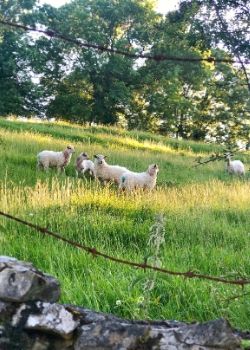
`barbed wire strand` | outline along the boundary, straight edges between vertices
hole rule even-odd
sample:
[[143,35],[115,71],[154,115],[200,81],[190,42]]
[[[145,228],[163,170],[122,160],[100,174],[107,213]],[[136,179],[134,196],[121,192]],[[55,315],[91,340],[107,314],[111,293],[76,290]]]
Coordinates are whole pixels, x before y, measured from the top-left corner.
[[206,164],[210,162],[212,162],[220,160],[225,160],[225,157],[223,156],[217,156],[206,160],[202,162],[203,161],[198,161],[197,164],[193,165],[192,168],[195,167],[196,167]]
[[[35,32],[46,35],[52,38],[56,38],[74,44],[79,47],[84,48],[90,48],[104,52],[107,52],[122,55],[131,58],[140,59],[146,59],[158,61],[170,61],[187,62],[194,63],[199,62],[222,63],[242,63],[236,60],[228,59],[218,59],[211,56],[206,58],[201,58],[183,57],[173,56],[161,54],[152,55],[140,53],[132,53],[130,52],[91,43],[87,42],[82,42],[81,40],[69,37],[56,31],[52,29],[47,29],[45,30],[34,27],[29,27],[25,25],[19,23],[11,22],[3,20],[0,20],[0,24],[12,27],[26,31],[30,31]],[[246,61],[245,64],[250,63]]]
[[183,272],[173,271],[163,268],[153,266],[143,263],[135,262],[112,256],[97,250],[96,248],[86,246],[82,244],[73,241],[69,239],[64,237],[58,233],[53,232],[48,229],[26,221],[7,213],[0,211],[0,215],[6,218],[17,222],[27,226],[34,229],[42,234],[51,236],[68,244],[72,246],[83,250],[91,254],[95,257],[99,256],[105,259],[121,264],[143,269],[144,270],[152,270],[160,272],[165,274],[177,276],[181,276],[185,278],[192,278],[208,280],[221,283],[234,285],[238,285],[242,287],[245,285],[250,284],[250,280],[241,278],[239,279],[232,280],[220,277],[209,275],[197,273],[191,271]]
[[230,153],[230,156],[234,156],[237,152],[242,151],[246,151],[246,148],[244,147],[240,147],[236,149],[230,151],[225,149],[223,154],[216,153],[215,155],[204,161],[200,161],[202,160],[200,157],[196,159],[196,163],[198,163],[194,165],[190,168],[201,166],[200,165],[208,164],[206,163],[222,160],[226,161],[226,153]]

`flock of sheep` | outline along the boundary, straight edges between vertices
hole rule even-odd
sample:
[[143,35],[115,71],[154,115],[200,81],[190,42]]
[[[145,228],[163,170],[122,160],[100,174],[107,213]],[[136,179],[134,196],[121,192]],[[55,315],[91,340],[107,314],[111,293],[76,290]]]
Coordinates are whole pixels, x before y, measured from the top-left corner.
[[[151,190],[156,186],[157,176],[159,169],[157,164],[150,165],[146,171],[141,173],[133,172],[124,167],[117,165],[110,165],[105,161],[106,156],[100,155],[94,155],[94,162],[88,158],[87,154],[83,152],[77,158],[75,167],[78,176],[87,172],[94,178],[100,180],[105,184],[108,182],[114,182],[119,185],[119,189],[122,190],[132,191],[138,188]],[[58,152],[45,150],[37,154],[37,168],[40,169],[47,170],[51,167],[56,167],[58,171],[64,171],[65,168],[70,162],[72,155],[75,151],[73,146],[68,146],[64,151]],[[228,173],[244,176],[245,172],[244,164],[239,160],[231,160],[230,154],[226,154],[226,168]]]
[[[119,189],[122,190],[131,191],[137,189],[146,189],[151,190],[156,186],[157,176],[159,169],[156,163],[149,166],[145,172],[137,173],[139,172],[133,172],[124,167],[117,165],[110,165],[105,161],[106,156],[100,155],[94,155],[94,162],[89,159],[87,154],[83,152],[77,157],[75,166],[77,175],[84,174],[88,171],[93,178],[100,180],[105,184],[108,182],[114,182],[119,185]],[[68,146],[64,151],[58,152],[45,150],[37,154],[37,168],[40,169],[47,170],[51,167],[56,167],[58,171],[64,171],[65,167],[69,164],[73,153],[75,152],[73,146]]]

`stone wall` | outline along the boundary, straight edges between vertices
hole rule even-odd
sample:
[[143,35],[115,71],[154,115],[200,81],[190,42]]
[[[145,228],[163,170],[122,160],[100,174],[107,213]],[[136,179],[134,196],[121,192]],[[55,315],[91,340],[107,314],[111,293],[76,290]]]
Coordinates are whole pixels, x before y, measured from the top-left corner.
[[38,270],[30,263],[19,261],[13,258],[0,256],[0,350],[62,350],[66,349],[83,350],[144,350],[148,349],[185,350],[240,349],[240,339],[235,333],[226,320],[221,319],[201,324],[187,324],[175,321],[155,321],[151,322],[141,321],[132,321],[121,319],[109,314],[99,313],[80,307],[69,305],[64,305],[57,303],[60,296],[60,283],[53,277]]

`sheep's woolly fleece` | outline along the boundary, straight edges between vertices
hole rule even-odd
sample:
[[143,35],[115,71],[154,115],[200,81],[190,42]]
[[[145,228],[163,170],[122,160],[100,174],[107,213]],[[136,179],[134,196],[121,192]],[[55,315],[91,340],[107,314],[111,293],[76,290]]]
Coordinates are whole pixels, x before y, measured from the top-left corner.
[[128,171],[128,169],[127,168],[116,165],[110,165],[106,162],[105,158],[107,158],[103,155],[95,155],[94,165],[95,173],[96,177],[104,182],[110,181],[114,182],[118,184],[121,176],[124,173]]
[[122,190],[130,190],[130,191],[138,188],[151,190],[155,187],[157,179],[157,175],[159,170],[157,164],[153,164],[148,167],[147,171],[139,173],[135,172],[128,171],[122,174],[119,181],[119,189]]
[[37,158],[37,166],[38,168],[42,168],[45,170],[49,169],[47,168],[55,167],[59,170],[64,170],[65,167],[70,163],[71,157],[74,152],[74,147],[72,146],[67,146],[67,147],[64,151],[58,152],[47,150],[41,151],[43,152],[38,153]]

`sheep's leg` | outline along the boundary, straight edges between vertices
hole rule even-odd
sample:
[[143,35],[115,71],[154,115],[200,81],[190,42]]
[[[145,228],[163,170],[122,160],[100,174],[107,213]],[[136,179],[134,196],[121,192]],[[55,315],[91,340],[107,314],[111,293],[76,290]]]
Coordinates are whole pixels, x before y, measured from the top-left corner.
[[96,181],[97,179],[97,178],[94,171],[93,170],[89,170],[91,171],[89,172],[91,177],[95,179]]
[[36,168],[39,172],[39,170],[43,170],[44,168],[44,167],[38,160]]
[[126,194],[126,190],[125,187],[121,186],[119,186],[118,189],[118,195],[123,196]]
[[96,171],[94,170],[93,169],[92,174],[95,180],[98,180],[98,178],[96,174]]
[[104,180],[106,179],[104,179],[101,179],[102,184],[105,186],[107,186],[107,185],[112,183],[113,182],[109,179]]
[[125,193],[126,191],[125,187],[119,187],[118,189],[119,193]]
[[64,174],[65,172],[65,167],[63,166],[59,166],[61,167],[57,167],[57,171],[59,175],[61,173]]
[[125,190],[125,186],[124,188],[123,184],[119,183],[118,190],[120,192],[124,192]]
[[76,170],[76,177],[81,178],[82,176],[82,171],[80,170]]
[[43,165],[43,168],[45,172],[48,172],[49,168],[49,165]]

